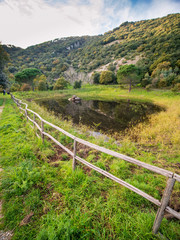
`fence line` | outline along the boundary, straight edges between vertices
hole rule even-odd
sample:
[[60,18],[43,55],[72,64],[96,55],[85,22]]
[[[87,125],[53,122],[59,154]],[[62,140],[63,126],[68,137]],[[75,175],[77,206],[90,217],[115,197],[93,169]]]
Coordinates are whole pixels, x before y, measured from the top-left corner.
[[[73,157],[73,163],[72,167],[74,171],[76,167],[76,161],[78,161],[92,169],[120,184],[131,190],[141,196],[145,198],[159,207],[156,216],[153,227],[153,233],[157,233],[159,229],[161,223],[164,216],[165,211],[171,214],[176,218],[180,219],[180,213],[174,210],[168,206],[172,191],[174,185],[176,181],[180,182],[180,175],[174,173],[170,171],[148,164],[127,156],[94,144],[74,136],[66,131],[55,125],[43,119],[40,115],[33,111],[29,109],[27,104],[16,98],[11,94],[11,97],[16,104],[19,108],[21,112],[23,111],[25,112],[25,116],[29,121],[33,123],[33,126],[37,128],[40,132],[42,140],[43,142],[45,136],[50,139],[63,149],[70,155]],[[154,172],[164,176],[168,178],[165,190],[161,201],[158,200],[130,184],[118,178],[106,171],[88,162],[76,155],[77,147],[77,143],[80,143],[94,149],[112,156],[122,159],[126,161]],[[44,131],[44,123],[59,131],[74,140],[73,152],[67,148],[49,134]],[[42,123],[40,127],[36,121],[36,115]],[[28,112],[31,112],[33,115],[33,120],[28,116]],[[22,104],[25,105],[25,108],[22,107]]]

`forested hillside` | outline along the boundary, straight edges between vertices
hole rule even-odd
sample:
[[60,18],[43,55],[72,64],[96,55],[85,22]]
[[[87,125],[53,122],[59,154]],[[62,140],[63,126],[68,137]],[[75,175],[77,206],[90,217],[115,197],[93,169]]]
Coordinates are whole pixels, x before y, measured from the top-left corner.
[[[100,66],[106,66],[103,68],[116,72],[121,64],[126,64],[135,63],[141,72],[141,83],[143,87],[151,83],[155,87],[162,87],[171,86],[179,82],[179,73],[180,61],[177,56],[180,56],[180,14],[172,14],[165,17],[135,22],[125,22],[118,27],[102,35],[94,36],[72,37],[57,39],[23,49],[13,46],[3,46],[5,50],[9,53],[11,60],[8,65],[6,70],[9,76],[10,81],[14,82],[14,74],[26,68],[38,68],[46,76],[49,84],[53,84],[54,80],[63,75],[69,81],[81,80],[86,82],[90,81],[90,77],[94,71],[98,71]],[[82,76],[82,72],[91,74],[86,74]]]

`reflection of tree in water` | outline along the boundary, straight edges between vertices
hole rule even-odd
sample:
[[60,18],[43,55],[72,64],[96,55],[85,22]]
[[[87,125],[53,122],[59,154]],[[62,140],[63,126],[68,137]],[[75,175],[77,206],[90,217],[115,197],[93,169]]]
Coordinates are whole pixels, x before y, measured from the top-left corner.
[[113,114],[114,104],[113,102],[107,102],[99,101],[98,106],[99,110],[104,114],[105,114],[110,117],[113,117],[114,113]]
[[94,100],[86,101],[80,101],[82,102],[77,104],[64,99],[49,99],[45,100],[42,100],[37,103],[45,107],[50,111],[54,111],[56,115],[60,114],[63,118],[67,119],[71,118],[74,124],[78,124],[81,123],[97,129],[95,130],[112,131],[120,131],[126,129],[131,123],[135,124],[138,122],[143,120],[147,115],[161,110],[160,107],[154,105],[150,103],[142,103],[134,102],[129,100],[116,102],[110,102]]

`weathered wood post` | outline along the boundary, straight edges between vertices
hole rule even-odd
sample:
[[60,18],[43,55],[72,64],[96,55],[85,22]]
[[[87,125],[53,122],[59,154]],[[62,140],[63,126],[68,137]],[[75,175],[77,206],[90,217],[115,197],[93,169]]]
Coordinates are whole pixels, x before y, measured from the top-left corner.
[[33,125],[35,129],[35,114],[33,114]]
[[168,205],[172,191],[176,180],[174,178],[170,178],[167,180],[167,184],[165,189],[164,192],[161,202],[161,204],[159,208],[154,222],[153,229],[153,233],[156,234],[157,234],[158,231],[163,218],[164,217],[165,209]]
[[74,150],[73,154],[74,152],[73,157],[73,166],[72,164],[73,172],[75,170],[76,166],[76,157],[77,147],[77,143],[75,139],[74,140]]
[[28,116],[27,109],[25,109],[25,115],[27,119],[28,122]]
[[41,119],[41,137],[44,144],[44,133],[43,135],[44,129],[44,123]]

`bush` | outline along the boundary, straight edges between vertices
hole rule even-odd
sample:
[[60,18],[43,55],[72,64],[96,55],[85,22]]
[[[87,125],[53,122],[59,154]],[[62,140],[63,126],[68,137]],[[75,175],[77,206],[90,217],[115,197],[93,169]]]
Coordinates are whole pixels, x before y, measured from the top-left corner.
[[175,85],[171,90],[174,92],[176,92],[180,91],[180,83],[178,83],[176,84]]
[[81,80],[79,81],[75,81],[73,87],[74,89],[81,88],[82,81]]
[[166,79],[164,78],[160,79],[160,80],[158,84],[158,87],[162,88],[160,87],[166,87],[167,85]]
[[145,87],[151,83],[151,79],[149,75],[149,73],[146,73],[144,77],[141,82],[141,86],[144,87]]
[[20,85],[17,83],[13,83],[10,88],[10,92],[13,92],[21,90],[20,89]]
[[38,90],[41,91],[46,91],[47,89],[47,87],[46,82],[45,82],[42,80],[40,80],[38,84]]
[[30,91],[31,90],[31,86],[29,85],[30,84],[24,83],[21,88],[20,90],[23,91]]
[[102,84],[108,84],[112,82],[113,80],[113,75],[112,71],[102,71],[102,73],[101,73],[99,82]]
[[155,77],[157,78],[153,78],[152,81],[152,86],[154,87],[158,87],[159,79],[160,78]]
[[149,84],[144,88],[148,91],[150,91],[150,90],[152,86],[153,85]]
[[4,86],[0,85],[0,93],[2,93],[4,88],[2,87]]
[[112,63],[111,62],[108,66],[108,70],[114,72],[116,69],[116,65]]
[[94,72],[92,75],[92,79],[94,84],[99,84],[100,77],[100,73],[98,72]]
[[175,85],[178,83],[180,83],[180,75],[177,75],[173,81],[172,84]]
[[58,78],[54,85],[53,90],[62,90],[66,88],[67,88],[68,83],[65,79],[64,77],[60,77],[59,80]]

